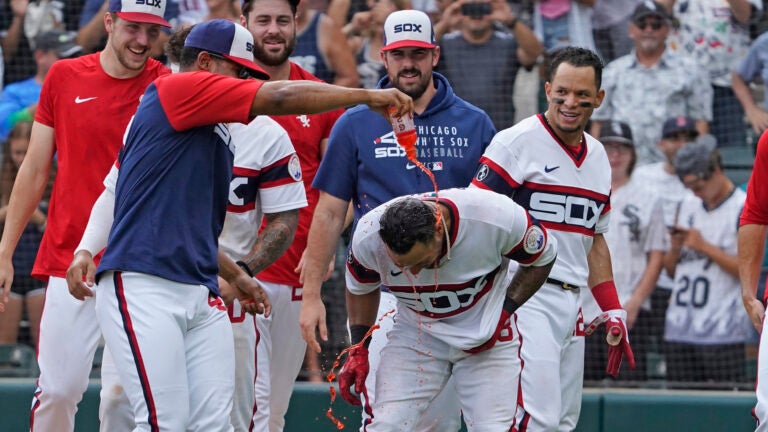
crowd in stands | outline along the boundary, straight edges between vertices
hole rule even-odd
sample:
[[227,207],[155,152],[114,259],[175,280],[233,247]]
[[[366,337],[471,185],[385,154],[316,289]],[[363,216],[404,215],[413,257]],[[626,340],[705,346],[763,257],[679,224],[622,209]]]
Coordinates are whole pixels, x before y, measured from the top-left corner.
[[[540,110],[541,84],[536,71],[546,72],[546,59],[563,46],[575,45],[596,50],[606,65],[602,83],[607,96],[594,114],[590,132],[606,146],[613,173],[611,230],[606,235],[611,251],[620,299],[627,313],[638,370],[622,372],[622,379],[643,382],[659,377],[702,388],[724,383],[750,386],[756,336],[742,306],[736,259],[736,227],[745,196],[739,187],[744,180],[729,177],[728,166],[752,163],[748,160],[727,160],[733,149],[753,150],[758,136],[768,128],[768,94],[761,85],[768,79],[768,34],[761,34],[765,9],[761,0],[539,0],[301,0],[297,13],[297,40],[290,60],[327,82],[350,87],[376,88],[387,74],[380,55],[384,20],[393,10],[422,9],[432,18],[442,54],[434,70],[448,78],[456,95],[486,111],[499,131]],[[109,1],[0,0],[0,141],[3,145],[0,179],[0,223],[4,218],[13,181],[25,152],[43,81],[52,62],[100,50],[106,40],[103,19]],[[17,277],[10,307],[0,318],[0,343],[36,343],[45,285],[27,276],[46,223],[46,198],[26,229],[14,259]],[[217,17],[240,22],[240,0],[167,0],[166,19],[176,27],[159,38],[152,55],[165,62],[164,46],[173,30]],[[319,381],[321,371],[348,342],[345,325],[343,267],[339,261],[323,295],[329,311],[330,340],[325,343],[322,361],[308,354],[305,378]],[[587,343],[586,380],[602,383],[605,343]],[[596,313],[595,304],[584,304],[585,323]],[[522,84],[528,91],[515,96]]]

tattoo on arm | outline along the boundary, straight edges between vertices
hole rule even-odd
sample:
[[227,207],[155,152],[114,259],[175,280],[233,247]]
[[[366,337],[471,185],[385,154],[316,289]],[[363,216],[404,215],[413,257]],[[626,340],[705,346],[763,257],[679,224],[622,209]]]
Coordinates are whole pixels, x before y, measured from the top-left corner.
[[[267,222],[250,252],[243,260],[251,270],[253,274],[257,274],[276,261],[288,248],[292,243],[297,226],[299,209],[270,214],[266,214],[265,218]],[[260,227],[254,227],[257,231]]]
[[507,296],[516,302],[520,306],[527,301],[530,297],[534,295],[546,280],[555,261],[555,260],[544,266],[519,267],[514,276],[507,289]]

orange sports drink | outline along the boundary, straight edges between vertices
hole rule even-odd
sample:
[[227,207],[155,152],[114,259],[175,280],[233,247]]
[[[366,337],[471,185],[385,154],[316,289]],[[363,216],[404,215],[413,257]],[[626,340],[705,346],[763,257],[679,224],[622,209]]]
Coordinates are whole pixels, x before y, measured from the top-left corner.
[[396,137],[398,143],[405,151],[408,159],[415,162],[417,158],[416,144],[417,138],[412,112],[399,117],[394,115],[395,108],[391,105],[388,110],[389,114],[389,120]]

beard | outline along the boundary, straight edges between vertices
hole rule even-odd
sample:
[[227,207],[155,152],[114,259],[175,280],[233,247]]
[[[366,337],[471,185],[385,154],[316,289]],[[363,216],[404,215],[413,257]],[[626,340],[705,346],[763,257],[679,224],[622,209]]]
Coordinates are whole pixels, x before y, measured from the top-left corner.
[[284,49],[278,52],[270,52],[264,49],[264,40],[259,44],[254,44],[254,58],[261,63],[268,66],[278,66],[286,62],[295,49],[296,41],[295,35],[291,39],[276,41],[275,42],[284,42]]
[[[392,80],[393,86],[415,100],[419,99],[426,91],[428,86],[431,75],[425,77],[418,69],[410,69],[408,70],[404,70],[397,74]],[[406,86],[401,84],[400,77],[402,73],[411,73],[416,72],[419,78],[417,82]]]

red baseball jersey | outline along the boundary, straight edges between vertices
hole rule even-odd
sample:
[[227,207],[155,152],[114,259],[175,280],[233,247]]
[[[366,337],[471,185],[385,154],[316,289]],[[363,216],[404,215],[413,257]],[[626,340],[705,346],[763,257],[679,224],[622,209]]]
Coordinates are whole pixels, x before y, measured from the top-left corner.
[[57,61],[51,68],[43,85],[35,121],[54,128],[55,148],[58,169],[49,206],[48,222],[32,272],[34,277],[47,281],[49,276],[64,277],[87,223],[93,204],[103,190],[103,180],[117,157],[125,130],[148,85],[158,77],[170,73],[169,68],[150,58],[140,75],[127,79],[119,79],[109,76],[102,68],[99,60],[100,52],[74,59]]
[[[319,191],[311,187],[322,157],[321,141],[329,137],[331,128],[344,111],[340,109],[319,114],[274,116],[271,117],[286,130],[299,157],[308,206],[300,209],[298,225],[293,242],[287,251],[274,263],[257,275],[259,279],[269,282],[294,286],[301,286],[298,275],[294,271],[306,247],[309,230],[314,210],[319,198]],[[311,74],[292,62],[289,80],[307,80],[323,82]]]

